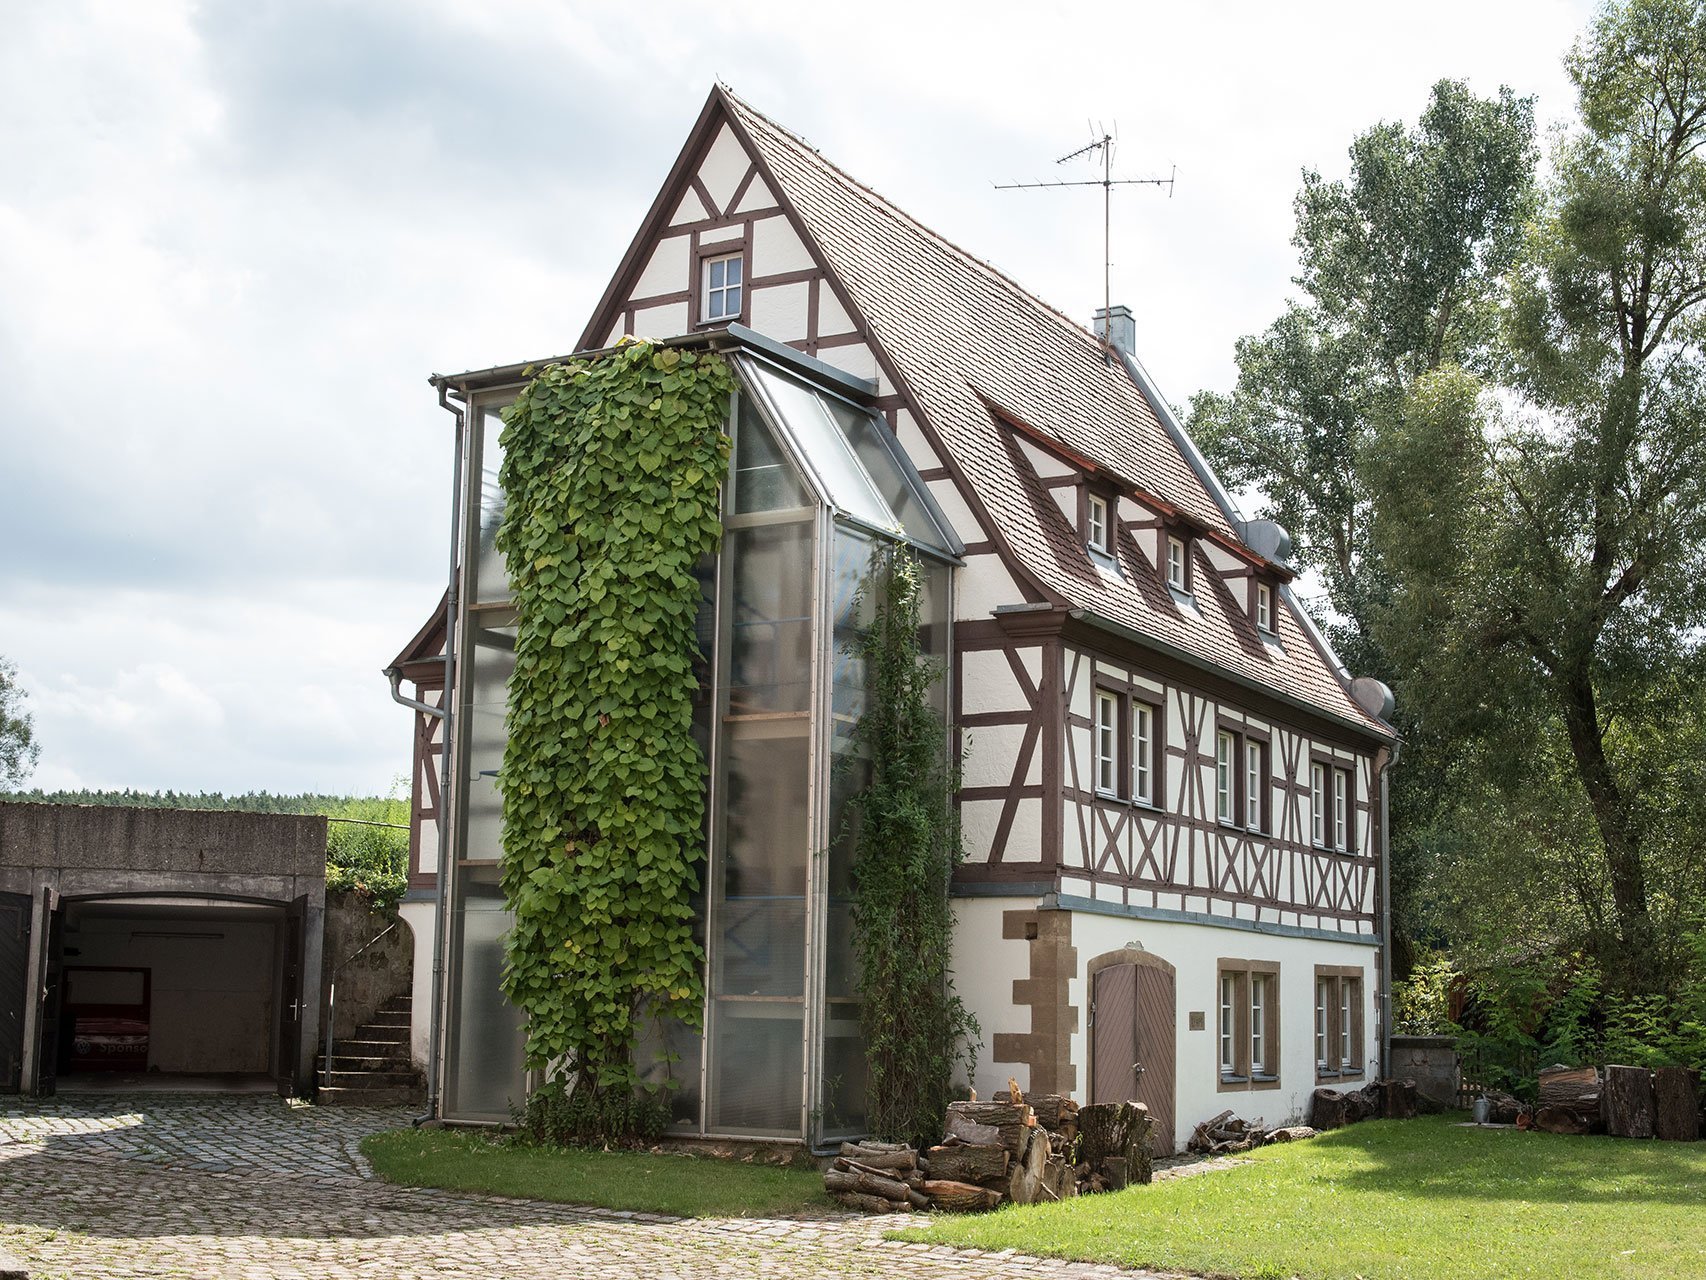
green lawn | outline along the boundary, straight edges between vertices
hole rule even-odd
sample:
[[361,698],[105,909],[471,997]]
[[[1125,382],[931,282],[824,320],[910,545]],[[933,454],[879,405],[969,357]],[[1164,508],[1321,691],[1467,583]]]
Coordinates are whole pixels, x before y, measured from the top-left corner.
[[1405,1122],[1371,1121],[1309,1141],[1264,1148],[1246,1166],[1053,1205],[1005,1209],[979,1217],[943,1218],[927,1227],[895,1233],[898,1238],[1260,1280],[1297,1276],[1306,1280],[1481,1280],[1492,1277],[1672,1280],[1706,1277],[1706,1143],[1680,1144],[1456,1128],[1458,1116]]
[[520,1146],[473,1131],[403,1129],[371,1135],[361,1145],[378,1176],[402,1185],[424,1186],[689,1217],[786,1215],[829,1208],[820,1175],[811,1172],[677,1155],[533,1148]]

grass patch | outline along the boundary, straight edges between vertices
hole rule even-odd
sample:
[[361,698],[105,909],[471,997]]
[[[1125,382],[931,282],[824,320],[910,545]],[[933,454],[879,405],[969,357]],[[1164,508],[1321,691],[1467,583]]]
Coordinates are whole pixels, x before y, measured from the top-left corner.
[[1454,1116],[1410,1121],[1370,1121],[1302,1143],[1275,1145],[1250,1154],[1253,1163],[1229,1170],[1045,1206],[1010,1207],[982,1217],[943,1219],[927,1227],[893,1233],[896,1238],[1256,1280],[1484,1280],[1490,1278],[1706,1280],[1706,1143],[1679,1144],[1457,1128]]
[[394,1183],[688,1217],[741,1216],[782,1216],[829,1207],[820,1175],[804,1171],[681,1155],[527,1147],[474,1131],[401,1129],[370,1135],[360,1145],[379,1177]]

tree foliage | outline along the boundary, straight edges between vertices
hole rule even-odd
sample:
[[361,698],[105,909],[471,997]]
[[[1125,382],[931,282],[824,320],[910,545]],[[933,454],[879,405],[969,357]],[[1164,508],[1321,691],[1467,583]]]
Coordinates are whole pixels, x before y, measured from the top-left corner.
[[722,429],[734,384],[720,356],[641,342],[600,357],[542,369],[505,414],[501,481],[508,500],[496,542],[507,561],[517,613],[516,661],[509,692],[507,745],[498,781],[503,803],[503,892],[516,917],[507,944],[506,995],[527,1014],[527,1060],[595,1093],[633,1090],[632,1050],[642,1010],[698,1024],[702,997],[702,950],[695,940],[690,896],[699,880],[705,765],[691,732],[698,560],[716,549],[721,532],[717,496],[727,470],[728,442]]
[[16,786],[28,776],[39,757],[39,747],[34,734],[33,716],[24,708],[25,693],[18,681],[15,665],[0,658],[0,788]]
[[948,886],[962,850],[952,800],[957,780],[946,751],[947,729],[931,698],[931,687],[943,674],[921,655],[921,574],[910,554],[894,547],[877,549],[863,590],[873,619],[855,643],[866,672],[866,708],[854,729],[854,742],[871,769],[868,783],[854,799],[853,943],[860,974],[861,1025],[868,1064],[868,1123],[878,1138],[928,1145],[939,1141],[956,1065],[969,1056],[977,1027],[950,985],[953,920]]

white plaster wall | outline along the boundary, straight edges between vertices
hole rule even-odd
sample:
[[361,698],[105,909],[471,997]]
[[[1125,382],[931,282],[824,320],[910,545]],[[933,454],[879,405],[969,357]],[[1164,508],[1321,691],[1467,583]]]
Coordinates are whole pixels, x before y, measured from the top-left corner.
[[[975,725],[965,731],[967,751],[962,767],[962,785],[966,787],[1006,787],[1010,783],[1013,767],[1026,732],[1026,726],[1022,724]],[[1040,751],[1032,751],[1031,776],[1025,780],[1028,786],[1040,782]]]
[[[985,533],[953,481],[945,479],[928,482],[929,492],[948,520],[962,543],[969,545],[985,540]],[[918,454],[908,446],[909,458],[918,466]],[[924,451],[929,449],[919,435],[918,442]]]
[[809,294],[809,285],[803,281],[792,284],[753,288],[750,315],[752,328],[780,342],[803,341],[807,334]]
[[[1176,1043],[1177,1051],[1175,1140],[1182,1146],[1195,1125],[1227,1108],[1246,1118],[1263,1118],[1272,1124],[1306,1119],[1309,1095],[1316,1086],[1314,1051],[1314,969],[1317,964],[1361,967],[1363,971],[1365,1081],[1376,1077],[1379,1052],[1378,1026],[1375,1014],[1377,953],[1373,946],[1282,936],[1196,924],[1141,920],[1079,911],[1073,913],[1072,942],[1078,957],[1078,972],[1070,984],[1071,1001],[1080,1008],[1080,1031],[1072,1036],[1071,1054],[1081,1086],[1079,1101],[1087,1100],[1090,1079],[1087,970],[1090,960],[1133,943],[1176,967]],[[1217,1017],[1218,1013],[1217,963],[1221,958],[1271,961],[1279,963],[1280,1085],[1273,1089],[1221,1091],[1218,1087]],[[1204,1013],[1204,1031],[1190,1031],[1190,1012]]]
[[1001,800],[961,800],[960,805],[960,819],[962,843],[966,862],[971,863],[988,863],[1003,806]]
[[833,336],[853,332],[856,328],[850,316],[832,289],[826,286],[820,289],[818,308],[818,332],[820,337]]
[[1003,912],[1035,909],[1036,899],[1023,897],[993,898],[957,898],[953,900],[955,921],[953,982],[958,995],[978,1021],[982,1042],[972,1083],[983,1100],[1006,1088],[1008,1076],[1016,1076],[1022,1089],[1030,1089],[1029,1066],[992,1062],[995,1034],[1030,1032],[1030,1007],[1014,1005],[1013,982],[1029,978],[1029,943],[1022,939],[1006,940],[1002,935]]
[[754,278],[787,272],[811,269],[815,264],[809,252],[784,215],[758,219],[753,224],[753,249],[752,274]]
[[433,961],[435,945],[436,904],[428,900],[402,903],[397,910],[399,915],[412,931],[414,939],[411,1015],[410,1053],[413,1064],[424,1070],[429,1056],[430,1023],[433,994]]
[[690,272],[690,238],[685,234],[659,239],[648,262],[631,291],[631,297],[642,298],[677,292],[684,288]]
[[956,592],[956,620],[987,619],[998,606],[1023,603],[1023,596],[996,553],[967,556],[963,567],[957,571]]
[[686,301],[642,309],[636,312],[633,333],[635,337],[645,339],[661,339],[679,336],[687,332],[689,327],[689,310]]
[[719,210],[725,209],[751,165],[751,159],[728,125],[724,123],[697,173],[708,194]]
[[1028,711],[1029,705],[1005,653],[1000,650],[963,650],[960,659],[961,703],[965,714]]

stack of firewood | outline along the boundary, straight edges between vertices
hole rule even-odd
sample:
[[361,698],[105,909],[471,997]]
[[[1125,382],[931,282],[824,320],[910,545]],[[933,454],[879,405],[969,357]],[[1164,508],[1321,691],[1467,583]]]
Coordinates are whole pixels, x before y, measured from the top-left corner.
[[1127,1103],[1082,1107],[1060,1094],[1028,1098],[1011,1081],[1006,1097],[991,1102],[966,1101],[949,1104],[943,1141],[922,1151],[902,1144],[845,1143],[825,1174],[825,1186],[839,1203],[867,1212],[898,1212],[917,1207],[960,1212],[990,1209],[1006,1201],[1028,1205],[1150,1181],[1150,1118],[1141,1104]]
[[1316,1129],[1303,1125],[1268,1128],[1263,1120],[1248,1121],[1235,1117],[1233,1111],[1227,1110],[1198,1125],[1186,1146],[1190,1152],[1215,1156],[1236,1154],[1272,1143],[1305,1139],[1317,1136]]

